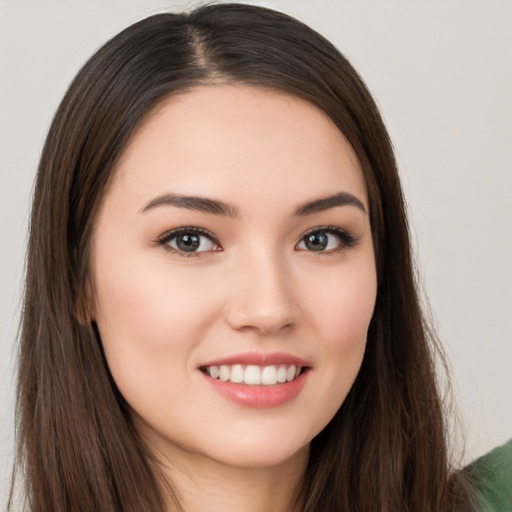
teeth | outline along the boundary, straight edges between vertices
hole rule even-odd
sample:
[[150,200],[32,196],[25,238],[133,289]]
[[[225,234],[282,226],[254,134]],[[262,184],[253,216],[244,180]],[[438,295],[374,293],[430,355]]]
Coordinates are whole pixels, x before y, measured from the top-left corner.
[[230,366],[226,365],[216,366],[211,366],[206,368],[206,373],[211,377],[225,382],[229,381],[233,383],[242,383],[248,385],[260,385],[271,386],[280,383],[291,382],[300,375],[302,369],[300,366],[290,365],[268,366],[262,367],[255,365],[247,365],[244,370],[244,365],[237,364]]
[[283,383],[286,382],[287,372],[287,368],[285,365],[281,365],[277,370],[277,380],[279,383]]
[[216,379],[219,378],[219,367],[217,366],[211,366],[209,369],[209,373],[211,377]]
[[268,367],[264,367],[261,373],[261,383],[264,385],[275,385],[277,382],[277,371],[275,366],[266,366]]
[[230,381],[234,383],[240,383],[244,381],[244,371],[241,365],[233,365],[231,370]]
[[219,377],[221,381],[228,381],[230,378],[230,368],[226,366],[220,366],[219,371]]
[[261,371],[260,367],[254,365],[250,365],[246,367],[244,375],[244,383],[250,385],[257,385],[261,384]]

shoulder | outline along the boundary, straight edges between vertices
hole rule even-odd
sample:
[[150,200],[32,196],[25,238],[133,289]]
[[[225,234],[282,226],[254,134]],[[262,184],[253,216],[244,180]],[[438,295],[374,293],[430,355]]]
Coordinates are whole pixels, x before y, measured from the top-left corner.
[[467,468],[466,472],[470,474],[472,479],[475,483],[475,493],[480,512],[512,512],[512,439],[505,444],[497,448],[478,459]]

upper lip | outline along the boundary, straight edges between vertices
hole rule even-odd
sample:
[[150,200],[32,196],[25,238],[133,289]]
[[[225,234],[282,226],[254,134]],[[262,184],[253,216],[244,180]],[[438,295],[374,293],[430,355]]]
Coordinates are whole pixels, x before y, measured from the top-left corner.
[[221,366],[223,365],[228,366],[236,364],[247,365],[267,366],[274,365],[293,365],[303,367],[310,366],[307,362],[300,358],[290,354],[282,352],[263,353],[257,352],[247,352],[226,357],[210,361],[203,364],[199,367]]

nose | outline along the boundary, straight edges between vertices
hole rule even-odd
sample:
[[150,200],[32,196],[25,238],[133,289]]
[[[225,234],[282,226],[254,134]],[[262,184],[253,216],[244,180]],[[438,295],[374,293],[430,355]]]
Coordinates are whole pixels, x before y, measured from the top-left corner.
[[294,299],[292,279],[284,261],[280,260],[277,255],[252,255],[242,260],[235,272],[231,273],[230,286],[231,284],[230,298],[226,314],[226,319],[231,328],[240,331],[254,331],[261,335],[267,335],[291,328],[296,324],[298,317],[297,306]]

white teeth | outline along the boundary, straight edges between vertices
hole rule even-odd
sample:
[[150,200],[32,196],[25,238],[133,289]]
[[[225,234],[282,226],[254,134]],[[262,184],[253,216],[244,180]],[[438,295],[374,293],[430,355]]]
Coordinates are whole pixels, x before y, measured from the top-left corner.
[[241,365],[233,365],[231,369],[231,372],[230,381],[234,383],[240,383],[244,381],[244,371]]
[[261,368],[255,365],[250,365],[246,367],[244,375],[244,383],[250,385],[257,385],[261,384]]
[[287,378],[287,368],[285,365],[281,365],[277,370],[277,380],[279,383],[283,383],[286,382]]
[[255,365],[248,365],[244,368],[242,364],[236,364],[231,366],[226,365],[206,367],[206,373],[211,377],[224,382],[241,383],[248,385],[259,385],[272,386],[280,383],[291,382],[301,374],[301,367],[294,365],[284,365],[274,366],[274,365],[262,367]]
[[230,368],[226,366],[220,366],[219,371],[219,377],[221,381],[228,381],[230,377]]
[[264,385],[275,385],[277,382],[277,371],[275,367],[276,366],[266,366],[268,367],[264,367],[261,373],[261,383]]

